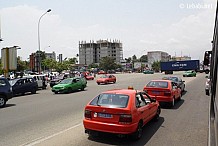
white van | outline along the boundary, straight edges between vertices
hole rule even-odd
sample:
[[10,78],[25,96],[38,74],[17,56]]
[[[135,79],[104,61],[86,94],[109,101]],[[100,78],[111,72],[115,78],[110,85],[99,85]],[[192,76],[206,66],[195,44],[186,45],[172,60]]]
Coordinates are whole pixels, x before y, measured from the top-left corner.
[[38,88],[45,89],[46,89],[47,85],[47,81],[45,75],[29,75],[31,76],[35,79],[38,85]]

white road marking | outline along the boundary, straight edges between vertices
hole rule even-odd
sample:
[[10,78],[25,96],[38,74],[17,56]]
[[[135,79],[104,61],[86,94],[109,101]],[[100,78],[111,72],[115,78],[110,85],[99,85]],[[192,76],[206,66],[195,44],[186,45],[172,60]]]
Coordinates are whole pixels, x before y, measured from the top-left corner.
[[81,123],[79,124],[78,124],[66,129],[56,133],[46,137],[41,137],[34,140],[32,142],[21,145],[22,146],[33,146],[47,140],[61,134],[75,128],[82,125]]

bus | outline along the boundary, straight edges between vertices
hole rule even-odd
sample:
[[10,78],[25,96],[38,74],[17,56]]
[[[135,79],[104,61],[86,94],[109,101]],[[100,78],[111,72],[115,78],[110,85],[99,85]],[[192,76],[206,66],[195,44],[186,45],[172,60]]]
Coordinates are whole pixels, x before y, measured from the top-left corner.
[[[208,51],[205,52],[204,57],[204,63],[202,63],[206,66],[209,66],[210,68],[208,79],[210,80],[210,91],[209,98],[210,96],[209,113],[209,123],[208,142],[208,146],[218,146],[218,105],[218,90],[217,81],[218,71],[217,73],[218,65],[218,10],[216,7],[216,12],[214,30],[213,39],[211,43],[212,43],[212,50]],[[218,7],[218,3],[217,1],[217,5]]]

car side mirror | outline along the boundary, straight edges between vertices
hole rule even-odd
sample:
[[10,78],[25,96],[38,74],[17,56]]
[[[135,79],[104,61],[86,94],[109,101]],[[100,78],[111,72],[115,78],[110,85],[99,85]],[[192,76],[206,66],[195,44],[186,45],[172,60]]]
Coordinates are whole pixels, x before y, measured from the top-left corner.
[[149,99],[152,101],[150,102],[156,102],[156,99],[154,98]]

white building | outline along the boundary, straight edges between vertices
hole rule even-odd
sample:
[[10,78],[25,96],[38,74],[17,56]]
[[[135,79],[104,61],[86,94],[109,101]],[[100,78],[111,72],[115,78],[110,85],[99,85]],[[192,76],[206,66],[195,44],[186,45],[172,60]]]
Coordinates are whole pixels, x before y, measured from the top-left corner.
[[170,55],[168,53],[160,51],[151,51],[147,53],[148,63],[152,65],[154,62],[159,61],[169,61],[170,59]]

